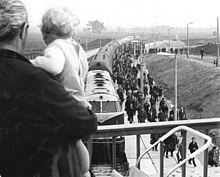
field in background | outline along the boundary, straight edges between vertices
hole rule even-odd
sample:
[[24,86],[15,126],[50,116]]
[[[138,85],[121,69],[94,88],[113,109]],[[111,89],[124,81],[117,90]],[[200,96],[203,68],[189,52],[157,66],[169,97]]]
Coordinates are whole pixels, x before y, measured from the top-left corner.
[[[103,46],[107,43],[117,38],[122,38],[133,34],[127,33],[122,33],[108,32],[104,32],[99,35],[100,34],[90,33],[92,32],[87,33],[83,32],[78,32],[75,38],[75,40],[79,42],[86,51],[86,40],[87,42],[87,50],[89,50],[100,47],[100,36],[101,38],[101,46]],[[42,55],[43,53],[44,48],[46,47],[42,38],[42,36],[40,32],[40,29],[33,29],[35,30],[30,30],[29,33],[25,49],[23,49],[25,50],[21,53],[25,56],[30,59],[32,59],[39,55]]]
[[32,59],[39,55],[42,55],[43,53],[44,47],[45,49],[45,45],[44,43],[40,32],[32,31],[30,31],[27,39],[26,46],[22,53],[25,56],[30,59]]
[[[89,32],[88,33],[84,32],[78,32],[75,38],[75,40],[79,42],[86,51],[86,40],[87,42],[87,50],[89,50],[100,47],[100,36],[101,38],[101,46],[105,46],[104,45],[112,40],[129,36],[134,35],[133,33],[123,32],[125,33],[107,32],[106,33],[105,31],[100,34],[93,33]],[[40,31],[41,30],[37,28],[33,30],[31,29],[29,33],[25,50],[23,52],[23,56],[24,54],[27,58],[32,59],[39,55],[42,55],[45,47]],[[201,48],[203,48],[205,53],[205,55],[209,55],[216,56],[216,52],[217,48],[216,43],[216,37],[207,38],[194,38],[189,40],[190,46],[196,46],[192,48],[190,48],[190,54],[192,54],[199,55],[200,53]],[[148,43],[148,39],[145,35],[143,40],[141,40],[145,43]],[[182,40],[182,41],[186,43],[186,40]]]
[[[185,55],[177,54],[178,66],[178,97],[177,99],[178,103],[178,107],[183,106],[186,110],[187,118],[192,119],[219,117],[220,115],[220,104],[219,100],[220,96],[220,73],[219,75],[220,68],[215,66],[204,58],[202,61],[198,55],[198,59],[193,58],[193,54],[187,59]],[[156,83],[162,86],[164,93],[165,97],[173,102],[174,102],[174,62],[173,57],[166,56],[160,55],[150,55],[146,61],[146,65],[149,72],[153,77]]]

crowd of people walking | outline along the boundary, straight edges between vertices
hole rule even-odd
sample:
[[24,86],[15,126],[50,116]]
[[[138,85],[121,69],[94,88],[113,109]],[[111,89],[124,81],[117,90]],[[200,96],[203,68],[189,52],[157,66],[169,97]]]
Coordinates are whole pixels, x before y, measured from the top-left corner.
[[[154,81],[154,79],[151,74],[144,70],[143,77],[143,92],[141,89],[140,82],[140,66],[137,61],[138,61],[138,56],[133,57],[129,52],[125,50],[124,52],[115,56],[113,63],[113,74],[114,82],[118,87],[117,92],[119,96],[121,106],[124,107],[128,117],[127,119],[130,124],[135,123],[135,116],[137,119],[137,123],[157,122],[168,121],[175,121],[174,111],[174,107],[172,107],[168,104],[166,99],[163,95],[163,91],[162,87],[157,85]],[[174,152],[176,151],[175,156],[176,154],[177,163],[180,163],[183,159],[183,145],[175,133],[168,138],[164,142],[164,156],[169,159],[169,152],[171,157],[174,157]],[[177,111],[177,120],[187,120],[186,110],[181,106]],[[198,149],[198,145],[195,140],[195,137],[192,137],[192,142],[189,143],[188,148],[189,152],[192,153]],[[155,133],[150,135],[150,144],[155,143],[163,134]],[[211,166],[212,165],[216,166],[216,162],[212,158],[213,154],[211,150],[209,154],[210,154],[209,162]],[[189,160],[189,164],[193,163],[194,167],[196,167],[196,163],[194,158]],[[157,152],[157,145],[152,150]]]
[[[128,116],[128,120],[130,123],[134,123],[134,117],[137,115],[138,123],[164,121],[174,121],[174,108],[170,110],[170,105],[167,104],[167,100],[163,96],[163,91],[162,87],[157,85],[154,81],[152,75],[147,72],[147,69],[143,74],[143,90],[141,90],[140,82],[141,84],[140,75],[140,64],[138,64],[138,56],[133,57],[126,49],[123,53],[116,55],[113,61],[113,79],[114,83],[118,85],[117,93],[118,93],[121,105],[123,105]],[[185,110],[182,106],[178,111],[177,119],[182,120],[187,119]]]
[[[163,95],[163,91],[162,87],[157,85],[154,81],[154,79],[151,74],[144,70],[143,77],[143,91],[141,90],[140,83],[140,66],[137,61],[138,61],[138,56],[133,57],[129,52],[125,50],[124,52],[115,56],[113,63],[113,77],[114,83],[118,86],[117,93],[118,93],[121,105],[123,106],[126,112],[128,117],[127,119],[130,124],[135,123],[134,117],[136,117],[138,123],[156,122],[169,121],[174,121],[174,108],[170,109],[170,105],[168,105],[167,101]],[[179,141],[176,135],[174,134],[164,141],[164,154],[168,159],[168,155],[169,151],[173,158],[173,153],[176,149]],[[179,120],[183,120],[187,119],[185,110],[183,107],[179,107],[177,119]],[[150,135],[151,140],[150,141],[151,144],[155,143],[163,134],[156,133]],[[157,151],[157,145],[152,149]]]

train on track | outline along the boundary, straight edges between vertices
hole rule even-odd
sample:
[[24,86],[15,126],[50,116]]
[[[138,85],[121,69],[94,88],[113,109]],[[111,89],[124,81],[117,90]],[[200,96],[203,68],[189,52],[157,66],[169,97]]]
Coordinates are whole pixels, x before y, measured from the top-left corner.
[[[118,95],[112,78],[113,74],[112,70],[113,60],[116,56],[116,54],[121,52],[133,40],[138,37],[130,36],[125,38],[112,41],[100,49],[90,62],[86,81],[85,85],[85,89],[87,100],[92,106],[92,110],[96,113],[98,120],[98,126],[109,125],[124,124],[124,112],[121,107]],[[109,138],[93,139],[93,150],[91,160],[92,166],[96,166],[99,164],[112,164],[112,140],[113,139]],[[116,142],[116,161],[118,169],[117,170],[122,172],[124,171],[126,172],[128,168],[127,158],[125,152],[125,137],[117,137]]]

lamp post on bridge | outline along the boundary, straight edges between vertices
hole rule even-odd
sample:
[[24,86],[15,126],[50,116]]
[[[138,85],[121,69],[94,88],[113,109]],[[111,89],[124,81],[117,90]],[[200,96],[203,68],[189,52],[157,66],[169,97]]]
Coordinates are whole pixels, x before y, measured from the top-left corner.
[[188,22],[187,25],[187,58],[189,58],[189,24],[193,24],[195,22]]
[[[143,79],[144,79],[143,75],[144,71],[145,58],[141,50],[140,58],[140,86],[142,94],[144,93],[144,84]],[[141,48],[142,49],[142,45],[141,43]]]

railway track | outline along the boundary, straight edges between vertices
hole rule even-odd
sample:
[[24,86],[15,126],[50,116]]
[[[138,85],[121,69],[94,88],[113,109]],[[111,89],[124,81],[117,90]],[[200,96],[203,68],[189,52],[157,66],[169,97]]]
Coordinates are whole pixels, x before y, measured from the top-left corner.
[[[106,177],[111,176],[112,170],[113,170],[112,165],[112,163],[109,163],[101,162],[97,164],[93,163],[91,167],[91,169],[93,173],[96,177]],[[116,171],[120,173],[122,176],[126,176],[126,174],[129,168],[129,166],[125,153],[123,155],[117,158],[116,159]]]

